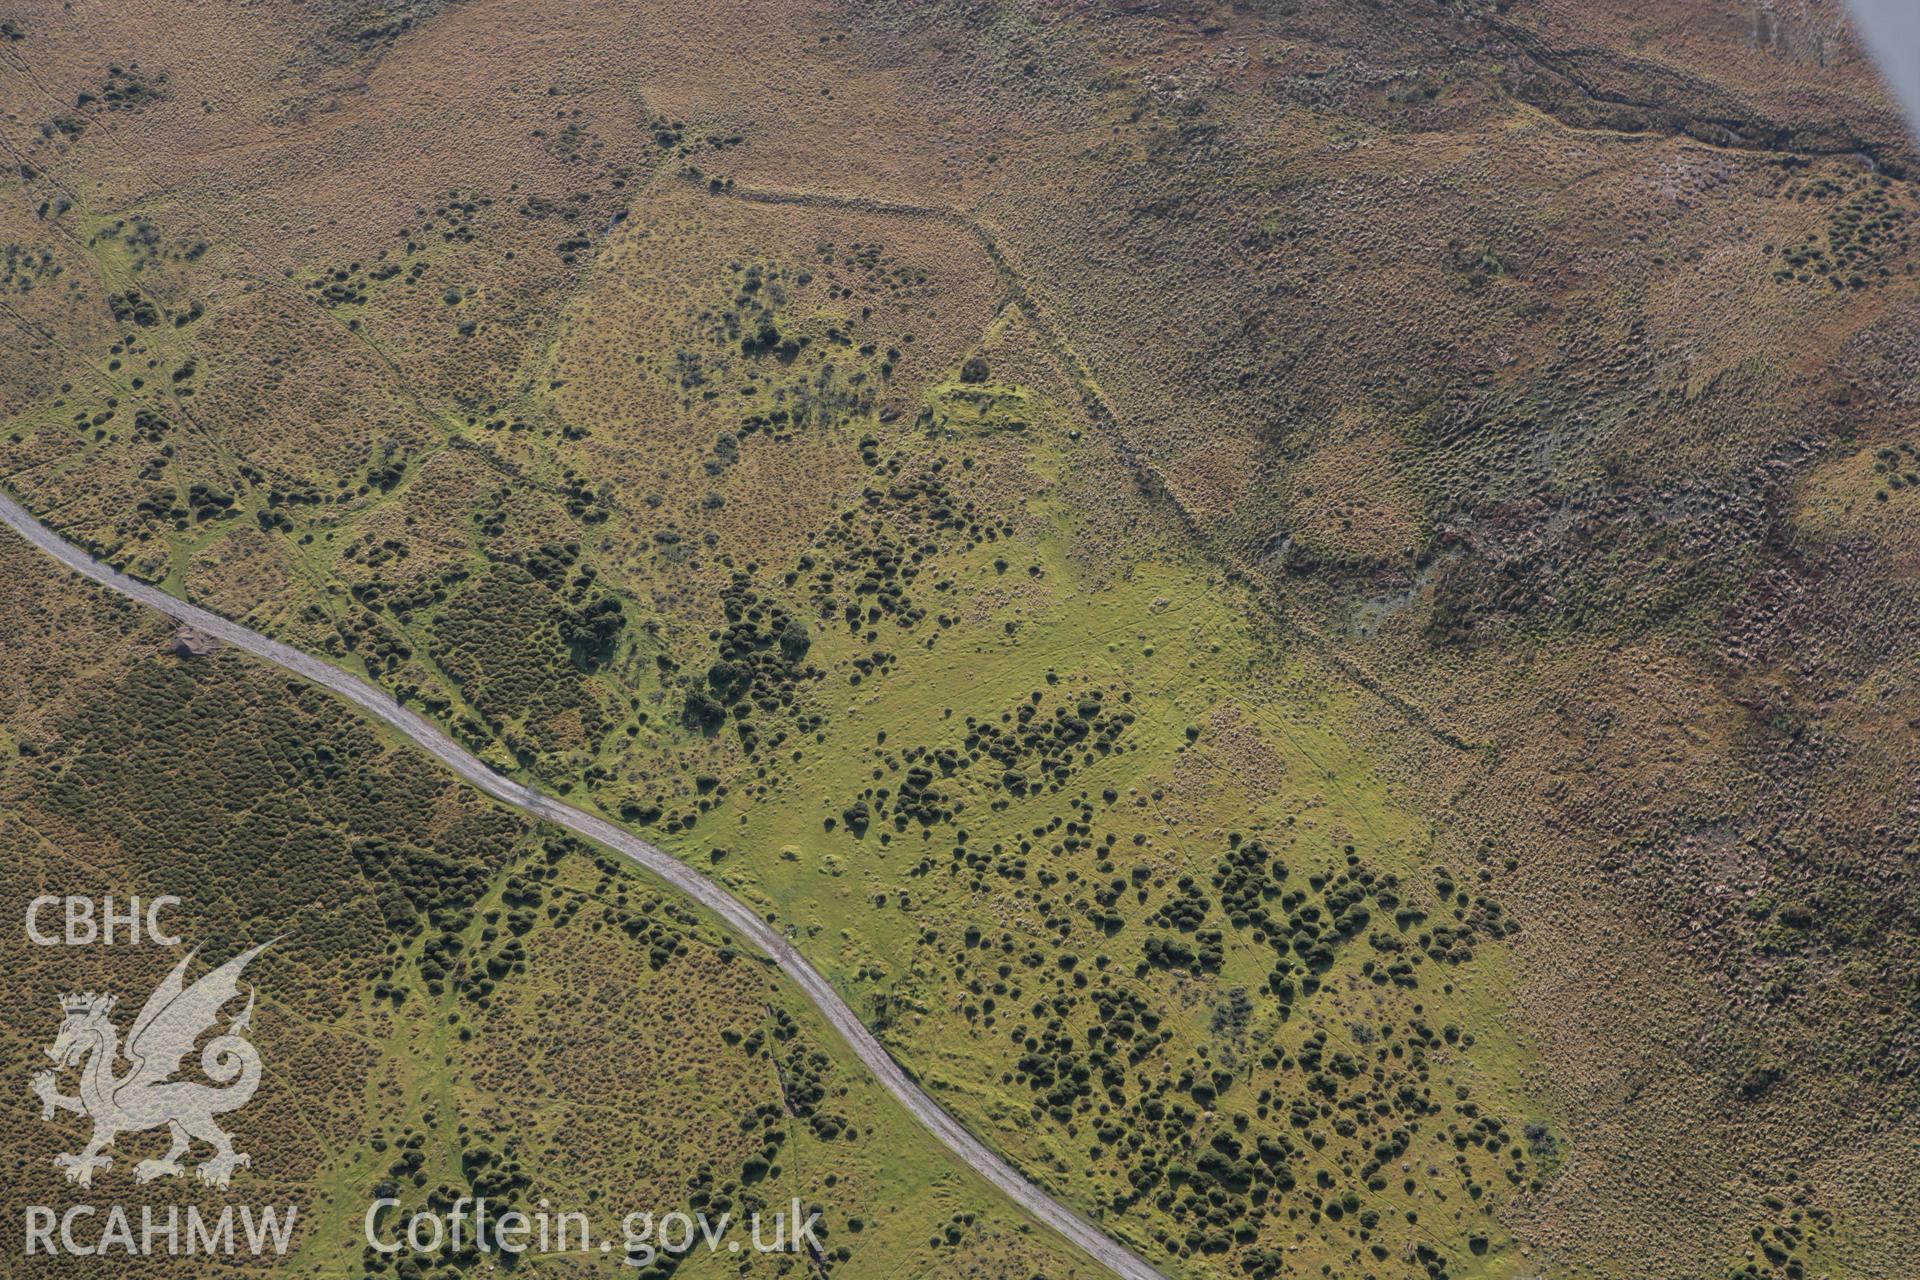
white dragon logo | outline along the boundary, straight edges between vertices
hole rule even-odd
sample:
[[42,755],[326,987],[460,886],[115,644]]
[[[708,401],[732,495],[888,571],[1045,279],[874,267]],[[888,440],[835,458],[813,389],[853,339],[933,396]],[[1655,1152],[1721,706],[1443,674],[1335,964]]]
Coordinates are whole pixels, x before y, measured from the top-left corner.
[[[215,1154],[195,1168],[201,1182],[227,1189],[234,1169],[250,1164],[250,1156],[235,1151],[230,1137],[212,1119],[245,1106],[256,1092],[263,1071],[258,1051],[242,1034],[250,1028],[255,994],[250,986],[246,1008],[229,1022],[226,1032],[211,1039],[200,1054],[200,1066],[214,1086],[173,1078],[198,1038],[216,1023],[220,1010],[238,994],[240,973],[270,942],[248,949],[187,987],[183,976],[197,951],[188,954],[156,988],[136,1018],[122,1052],[118,1030],[108,1018],[117,1000],[110,994],[73,994],[62,997],[63,1020],[55,1041],[44,1050],[60,1069],[80,1067],[79,1096],[58,1093],[56,1070],[35,1073],[31,1086],[42,1102],[42,1120],[53,1120],[56,1110],[72,1111],[93,1120],[93,1133],[83,1152],[53,1158],[71,1182],[90,1187],[94,1170],[112,1167],[112,1158],[101,1153],[121,1134],[168,1126],[173,1144],[164,1157],[140,1161],[133,1173],[138,1183],[185,1172],[180,1161],[196,1139],[215,1148]],[[120,1076],[113,1073],[121,1053],[132,1065]]]

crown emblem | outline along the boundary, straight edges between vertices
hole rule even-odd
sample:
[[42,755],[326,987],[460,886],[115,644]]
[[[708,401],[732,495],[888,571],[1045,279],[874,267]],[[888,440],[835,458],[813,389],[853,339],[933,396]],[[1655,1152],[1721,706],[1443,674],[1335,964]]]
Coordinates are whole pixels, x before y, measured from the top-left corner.
[[96,1012],[104,1013],[110,1011],[116,1001],[113,995],[99,994],[90,991],[85,993],[70,993],[62,996],[61,1005],[64,1012],[70,1015]]

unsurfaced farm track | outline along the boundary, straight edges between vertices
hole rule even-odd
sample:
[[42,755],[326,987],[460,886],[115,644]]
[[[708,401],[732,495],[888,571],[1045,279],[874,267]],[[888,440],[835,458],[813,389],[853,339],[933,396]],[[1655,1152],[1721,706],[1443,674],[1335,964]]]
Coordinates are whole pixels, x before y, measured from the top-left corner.
[[57,535],[4,493],[0,493],[0,520],[40,550],[83,577],[323,687],[391,726],[465,780],[499,801],[619,853],[700,904],[774,962],[808,997],[889,1092],[955,1155],[1042,1222],[1075,1244],[1100,1265],[1128,1280],[1160,1280],[1161,1273],[1077,1212],[1028,1180],[953,1117],[897,1063],[824,976],[754,910],[717,883],[648,842],[604,818],[558,800],[522,782],[501,776],[421,715],[395,701],[391,694],[329,663],[118,572]]

